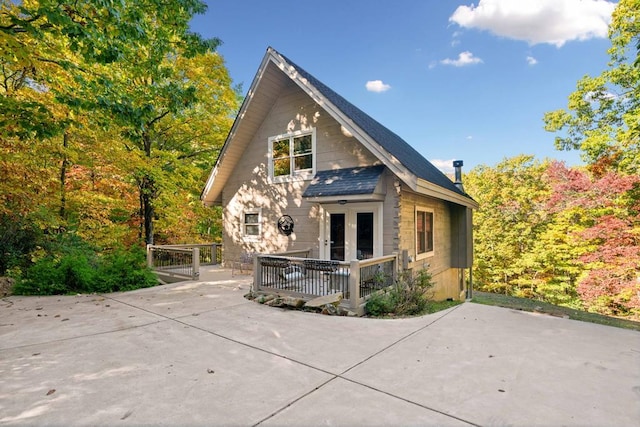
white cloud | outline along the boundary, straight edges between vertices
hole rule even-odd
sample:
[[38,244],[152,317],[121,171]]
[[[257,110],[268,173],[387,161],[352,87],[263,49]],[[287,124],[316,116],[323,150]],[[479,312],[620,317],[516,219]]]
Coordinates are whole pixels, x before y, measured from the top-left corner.
[[488,31],[496,35],[518,40],[524,40],[532,45],[545,43],[560,47],[568,41],[607,37],[609,21],[616,4],[605,0],[547,0],[525,1],[503,0],[479,0],[478,5],[464,6],[459,6],[448,20],[466,28],[472,28]]
[[371,81],[367,81],[366,85],[365,85],[367,90],[373,92],[384,92],[390,89],[392,87],[389,85],[384,83],[380,80],[375,80]]
[[532,66],[537,64],[538,62],[536,58],[532,56],[527,56],[526,59],[528,65]]
[[456,159],[444,160],[438,159],[434,159],[429,161],[437,168],[441,171],[446,174],[451,174],[455,172],[454,168],[453,167],[453,161]]
[[450,59],[448,58],[440,61],[441,64],[447,65],[451,65],[457,67],[461,67],[480,63],[484,62],[479,57],[474,57],[472,53],[468,51],[460,53],[457,59]]

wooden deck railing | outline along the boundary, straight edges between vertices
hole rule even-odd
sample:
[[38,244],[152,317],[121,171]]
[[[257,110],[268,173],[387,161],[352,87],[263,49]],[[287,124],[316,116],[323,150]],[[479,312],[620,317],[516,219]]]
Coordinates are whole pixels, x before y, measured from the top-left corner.
[[338,292],[342,292],[344,299],[342,305],[360,315],[363,314],[366,301],[374,292],[392,285],[397,278],[397,272],[399,268],[399,259],[397,254],[375,258],[348,262],[332,261],[276,255],[257,255],[254,260],[254,290],[272,292],[307,298],[326,295]]
[[171,245],[147,245],[147,263],[150,268],[156,272],[160,279],[164,278],[191,280],[198,280],[200,273],[200,266],[205,265],[214,265],[222,263],[222,245],[215,243],[211,244]]

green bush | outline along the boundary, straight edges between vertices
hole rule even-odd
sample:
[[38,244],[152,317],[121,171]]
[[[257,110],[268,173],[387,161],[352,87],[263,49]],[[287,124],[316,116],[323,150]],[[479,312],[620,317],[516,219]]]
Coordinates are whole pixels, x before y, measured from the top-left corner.
[[383,292],[373,294],[367,301],[365,307],[367,313],[372,316],[376,317],[380,317],[393,312],[395,307],[393,299],[390,292],[383,291]]
[[23,267],[28,261],[28,254],[36,248],[41,238],[41,231],[31,222],[19,215],[11,214],[0,214],[0,276],[4,276],[9,270]]
[[122,249],[118,249],[104,256],[101,260],[100,265],[94,287],[94,292],[104,293],[109,292],[125,291],[154,286],[159,284],[154,274],[146,265],[146,254],[141,248],[133,247],[128,250]]
[[423,269],[418,271],[415,275],[408,271],[401,273],[396,282],[390,287],[377,294],[372,295],[366,303],[365,308],[369,315],[377,317],[392,314],[398,316],[418,315],[427,311],[433,285],[432,279],[430,274],[427,270]]
[[31,266],[20,280],[18,280],[13,290],[13,294],[30,295],[55,295],[75,293],[91,292],[96,275],[95,270],[95,261],[90,259],[84,254],[66,254],[58,259],[50,256],[40,259]]
[[13,289],[13,294],[26,295],[53,295],[83,293],[104,293],[130,290],[157,285],[158,283],[152,271],[146,266],[144,251],[140,248],[120,249],[99,254],[96,250],[79,238],[62,238],[53,245],[54,253],[50,253],[34,262],[18,279]]

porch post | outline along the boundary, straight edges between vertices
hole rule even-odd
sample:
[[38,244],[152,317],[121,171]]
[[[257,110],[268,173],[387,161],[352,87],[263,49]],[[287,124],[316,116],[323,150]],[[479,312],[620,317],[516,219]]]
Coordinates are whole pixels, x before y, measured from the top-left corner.
[[401,257],[399,253],[394,251],[393,255],[395,256],[393,268],[392,277],[393,283],[396,283],[398,278],[398,274],[400,270],[401,261]]
[[147,254],[147,266],[151,269],[153,269],[153,261],[152,246],[151,244],[147,244],[146,246]]
[[256,254],[253,258],[253,282],[252,291],[255,292],[259,291],[261,286],[262,280],[262,271],[260,267],[261,261],[260,256]]
[[192,274],[192,280],[197,280],[199,279],[200,257],[199,251],[200,251],[198,247],[193,247],[192,250],[192,265],[193,269]]
[[350,265],[349,284],[349,292],[350,308],[355,312],[359,314],[360,298],[359,288],[360,278],[360,260],[351,260]]
[[218,263],[218,255],[217,257],[218,251],[218,244],[216,243],[212,243],[212,263],[213,265],[217,265]]

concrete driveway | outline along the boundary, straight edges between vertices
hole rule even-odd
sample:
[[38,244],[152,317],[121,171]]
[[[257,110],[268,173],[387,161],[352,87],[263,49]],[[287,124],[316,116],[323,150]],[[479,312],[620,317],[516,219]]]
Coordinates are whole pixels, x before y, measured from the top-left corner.
[[198,283],[182,283],[118,294],[53,297],[11,297],[0,300],[0,425],[121,425],[356,426],[360,425],[417,426],[513,425],[518,426],[640,426],[640,333],[559,318],[467,303],[443,312],[418,318],[391,320],[333,317],[271,308],[243,299],[251,279],[245,275],[231,278],[228,271],[218,269]]

